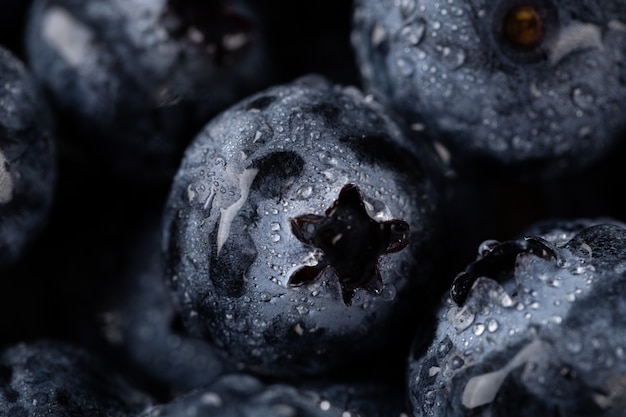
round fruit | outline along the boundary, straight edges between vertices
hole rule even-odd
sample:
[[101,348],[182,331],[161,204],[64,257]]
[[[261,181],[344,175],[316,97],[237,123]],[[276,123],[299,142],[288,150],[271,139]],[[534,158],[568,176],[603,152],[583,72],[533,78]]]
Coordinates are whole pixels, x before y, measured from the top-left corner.
[[188,149],[173,184],[165,211],[163,248],[165,253],[167,276],[184,323],[191,333],[209,339],[234,363],[256,372],[271,374],[321,373],[376,351],[390,341],[395,328],[405,331],[409,322],[414,322],[420,309],[438,296],[432,295],[439,283],[433,275],[441,229],[437,212],[441,200],[427,154],[418,154],[405,147],[412,144],[381,107],[353,87],[339,87],[312,75],[246,98],[211,121]]

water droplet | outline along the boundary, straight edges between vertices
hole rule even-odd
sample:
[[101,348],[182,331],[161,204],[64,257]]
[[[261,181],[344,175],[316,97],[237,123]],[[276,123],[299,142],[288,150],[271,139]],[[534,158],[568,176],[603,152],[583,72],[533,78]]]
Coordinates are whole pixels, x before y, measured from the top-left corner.
[[401,14],[405,19],[411,16],[415,10],[416,8],[415,0],[400,0],[399,3],[399,9]]
[[411,59],[403,57],[400,57],[396,62],[399,71],[402,76],[408,77],[412,75],[414,71],[414,64]]
[[506,308],[510,307],[514,305],[514,302],[510,295],[505,291],[502,291],[498,293],[496,300],[501,306]]
[[270,225],[270,229],[273,231],[279,231],[281,229],[280,224],[281,223],[276,222],[272,222]]
[[473,327],[473,333],[477,336],[479,336],[483,334],[486,328],[486,326],[482,323],[476,323]]
[[451,368],[454,370],[456,370],[460,368],[464,365],[464,361],[461,357],[457,356],[456,356],[452,359],[451,364]]
[[305,185],[297,189],[296,193],[296,198],[301,200],[305,200],[309,198],[310,198],[313,193],[313,187],[309,185]]
[[487,330],[491,333],[493,333],[497,331],[499,327],[499,324],[497,320],[490,318],[492,319],[488,319],[486,323],[487,327]]
[[270,238],[272,242],[276,242],[280,241],[281,238],[279,234],[274,234],[276,233],[272,234],[271,234]]
[[458,331],[462,331],[468,328],[473,322],[475,318],[475,314],[466,307],[461,308],[453,307],[448,311],[447,319]]
[[617,274],[624,274],[626,271],[626,262],[621,262],[623,263],[618,263],[618,264],[614,266],[614,272]]
[[466,58],[465,52],[461,49],[454,47],[444,46],[439,48],[442,55],[442,60],[448,68],[453,69],[451,70],[457,69],[464,65]]
[[422,19],[417,19],[410,24],[403,27],[400,32],[400,36],[403,41],[407,44],[412,46],[416,46],[420,44],[424,37],[426,29],[426,22]]
[[576,106],[584,110],[591,109],[594,107],[595,97],[592,91],[587,87],[583,86],[581,87],[577,87],[572,90],[572,100]]
[[395,286],[391,284],[387,284],[383,289],[381,293],[381,297],[386,301],[393,301],[396,297],[397,291]]
[[375,48],[380,46],[387,38],[387,33],[386,29],[380,24],[378,22],[372,30],[371,35],[371,43]]
[[309,313],[309,309],[308,306],[304,305],[300,305],[296,307],[296,311],[297,310],[299,314],[303,315]]

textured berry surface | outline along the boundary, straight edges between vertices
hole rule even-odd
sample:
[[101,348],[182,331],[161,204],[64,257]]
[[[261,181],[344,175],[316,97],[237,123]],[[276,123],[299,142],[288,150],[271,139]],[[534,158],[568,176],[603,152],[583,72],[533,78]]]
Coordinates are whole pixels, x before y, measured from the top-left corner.
[[152,402],[151,398],[135,388],[98,357],[77,347],[63,343],[42,340],[35,343],[21,344],[5,349],[0,356],[0,415],[9,417],[18,416],[68,416],[127,417],[134,416]]
[[228,105],[271,81],[271,63],[265,52],[263,35],[245,6],[230,1],[228,8],[218,1],[201,2],[168,0],[151,1],[55,0],[36,0],[30,11],[25,45],[26,55],[34,73],[45,87],[63,121],[63,125],[73,136],[72,145],[87,153],[97,162],[124,176],[146,182],[167,182],[175,170],[183,150],[189,141],[208,119]]
[[[151,407],[137,417],[176,417],[180,416],[197,417],[223,416],[228,417],[280,417],[287,416],[310,417],[344,417],[350,415],[350,410],[338,407],[314,391],[296,388],[285,384],[265,384],[255,377],[243,374],[230,374],[222,377],[212,384],[176,398],[172,402]],[[366,413],[362,417],[370,417]]]
[[135,370],[135,374],[145,383],[167,396],[211,383],[219,375],[227,371],[228,367],[210,344],[203,340],[189,336],[181,327],[165,282],[161,246],[160,219],[153,215],[144,223],[134,248],[131,262],[123,273],[118,283],[107,286],[107,295],[99,304],[97,310],[101,312],[103,335],[104,340],[115,351],[117,356]]
[[625,371],[623,313],[625,190],[624,67],[626,20],[623,1],[505,0],[317,0],[0,0],[0,416],[327,416],[356,417],[489,416],[616,417],[624,414]]
[[[382,109],[352,88],[340,88],[319,77],[304,77],[290,84],[275,87],[244,100],[212,121],[190,146],[173,183],[165,214],[164,239],[167,273],[183,321],[191,333],[213,340],[233,362],[264,373],[318,373],[334,368],[350,355],[357,357],[381,347],[411,303],[419,303],[422,296],[416,289],[434,289],[429,273],[437,249],[439,226],[437,218],[438,191],[425,162],[403,147],[408,140]],[[412,311],[405,320],[413,321]]]
[[37,236],[45,226],[52,202],[56,177],[56,148],[52,116],[29,70],[12,52],[0,46],[0,268],[14,263]]
[[626,94],[625,72],[626,54],[626,32],[622,29],[626,3],[619,1],[472,1],[458,0],[443,2],[412,0],[401,1],[357,0],[354,18],[353,43],[365,85],[387,99],[412,124],[422,126],[451,153],[453,164],[467,175],[489,166],[503,168],[520,176],[555,175],[578,169],[595,161],[622,138],[626,124],[623,111]]
[[547,230],[544,235],[529,235],[524,239],[501,242],[489,241],[481,246],[478,259],[454,280],[450,294],[441,308],[433,342],[428,346],[416,342],[409,364],[408,383],[414,416],[497,415],[619,415],[624,408],[626,397],[621,389],[624,372],[623,349],[626,342],[621,316],[624,309],[624,272],[626,229],[622,223],[584,220],[575,222],[557,222],[549,232],[547,223],[534,230]]

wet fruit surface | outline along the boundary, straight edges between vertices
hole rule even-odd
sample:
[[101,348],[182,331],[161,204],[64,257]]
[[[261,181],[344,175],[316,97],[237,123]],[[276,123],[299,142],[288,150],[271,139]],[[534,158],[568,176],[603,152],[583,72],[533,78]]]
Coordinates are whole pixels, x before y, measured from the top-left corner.
[[623,117],[625,44],[620,22],[624,20],[624,3],[604,2],[588,6],[586,1],[564,2],[556,0],[526,1],[452,1],[443,3],[413,0],[395,2],[362,0],[356,2],[353,37],[353,44],[366,87],[383,97],[413,125],[427,131],[449,151],[453,165],[465,175],[472,175],[488,166],[518,176],[556,176],[587,166],[615,147],[623,135],[626,121]]
[[620,417],[626,407],[624,316],[625,243],[624,164],[626,6],[622,1],[484,0],[320,0],[315,2],[228,0],[0,0],[0,416],[81,416],[140,417],[177,416],[322,417],[529,416]]
[[[440,224],[436,213],[440,198],[434,186],[436,177],[423,161],[429,156],[414,156],[403,148],[409,139],[375,102],[369,102],[355,90],[337,88],[321,77],[305,77],[254,95],[213,120],[191,145],[176,177],[165,209],[164,247],[169,279],[181,315],[190,332],[215,342],[231,361],[265,374],[324,373],[345,361],[341,352],[351,351],[355,358],[379,349],[400,315],[407,313],[408,303],[420,300],[419,288],[435,288],[438,283],[428,284],[427,276],[440,242]],[[405,319],[415,320],[411,312]]]
[[[519,415],[532,415],[537,412],[564,415],[613,415],[623,407],[624,397],[611,393],[613,384],[624,374],[623,363],[618,358],[625,341],[615,315],[624,308],[623,246],[626,241],[626,230],[621,222],[590,221],[585,224],[555,224],[547,234],[513,242],[487,242],[481,249],[478,259],[456,278],[449,297],[440,308],[439,321],[434,341],[425,349],[420,340],[415,346],[414,356],[410,359],[408,381],[415,415],[465,415],[470,412],[476,415],[507,415],[515,411]],[[608,325],[614,330],[608,335],[599,329]],[[524,412],[516,409],[524,403]]]

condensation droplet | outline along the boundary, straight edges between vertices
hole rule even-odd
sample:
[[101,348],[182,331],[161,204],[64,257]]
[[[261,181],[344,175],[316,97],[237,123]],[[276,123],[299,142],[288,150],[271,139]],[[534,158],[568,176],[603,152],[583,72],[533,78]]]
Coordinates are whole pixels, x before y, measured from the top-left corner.
[[493,319],[489,319],[486,323],[487,329],[490,333],[493,333],[497,331],[499,327],[499,324],[497,320]]
[[460,368],[464,365],[464,360],[458,356],[453,357],[451,363],[451,368],[454,370],[456,370]]
[[466,329],[471,326],[475,318],[475,314],[465,307],[461,308],[452,307],[448,312],[447,319],[458,331],[462,331]]
[[483,334],[486,328],[486,326],[482,323],[476,323],[473,327],[473,333],[477,336],[479,336]]
[[424,37],[426,29],[426,22],[421,19],[417,19],[410,24],[403,27],[400,32],[400,36],[403,41],[407,44],[412,46],[416,46],[420,44]]
[[415,0],[400,0],[399,2],[399,6],[400,12],[405,19],[411,16],[415,10],[416,8]]
[[305,185],[297,189],[296,193],[296,198],[303,200],[310,198],[313,193],[313,187],[309,185]]
[[577,87],[572,90],[572,95],[571,93],[573,103],[578,107],[582,109],[593,109],[595,101],[595,97],[591,91],[586,87]]
[[618,264],[614,266],[614,272],[617,274],[624,274],[626,271],[626,262],[621,262],[623,263],[618,263]]
[[402,76],[408,77],[412,75],[414,71],[414,66],[412,60],[406,58],[400,57],[396,62],[399,71]]

